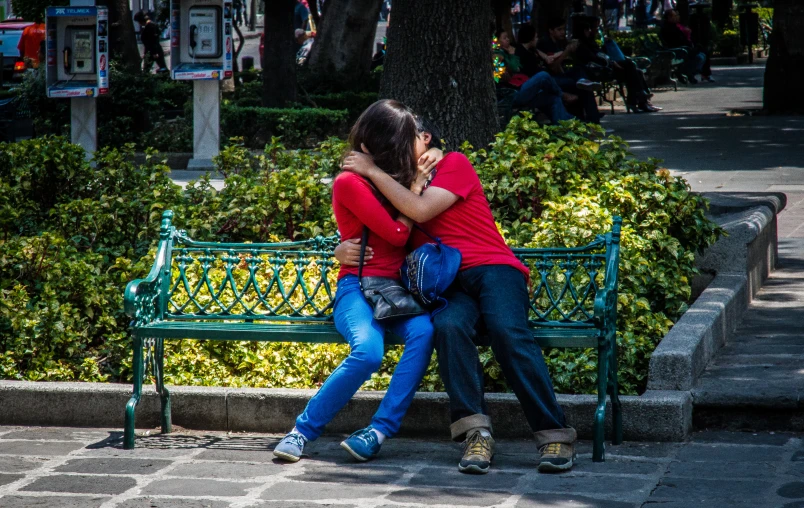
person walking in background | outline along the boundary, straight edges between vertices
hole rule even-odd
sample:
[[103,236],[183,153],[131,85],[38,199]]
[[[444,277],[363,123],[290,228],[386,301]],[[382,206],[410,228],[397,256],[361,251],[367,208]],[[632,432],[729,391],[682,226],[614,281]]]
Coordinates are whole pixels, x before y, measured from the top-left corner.
[[157,25],[143,12],[139,11],[134,16],[134,20],[141,26],[140,35],[141,41],[144,47],[143,61],[144,71],[150,72],[153,62],[157,64],[157,72],[167,72],[168,68],[165,61],[164,52],[160,43],[160,31]]
[[46,29],[44,24],[40,18],[35,23],[26,27],[22,33],[17,47],[21,56],[25,62],[27,68],[37,68],[40,63],[40,46],[44,43],[46,35]]

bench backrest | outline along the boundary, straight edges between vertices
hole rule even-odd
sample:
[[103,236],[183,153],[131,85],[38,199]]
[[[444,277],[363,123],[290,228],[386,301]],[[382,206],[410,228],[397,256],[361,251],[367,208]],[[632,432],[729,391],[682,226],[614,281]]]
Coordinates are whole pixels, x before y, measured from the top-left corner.
[[[254,244],[199,242],[193,240],[172,225],[172,212],[168,211],[163,216],[160,233],[160,242],[152,274],[159,273],[158,320],[229,320],[330,322],[337,281],[338,264],[334,257],[334,249],[341,240],[337,237],[319,237],[306,241]],[[595,327],[594,298],[603,287],[616,291],[619,250],[620,220],[617,216],[611,232],[599,236],[590,244],[577,248],[514,249],[514,253],[531,270],[531,325],[536,326],[567,327]]]

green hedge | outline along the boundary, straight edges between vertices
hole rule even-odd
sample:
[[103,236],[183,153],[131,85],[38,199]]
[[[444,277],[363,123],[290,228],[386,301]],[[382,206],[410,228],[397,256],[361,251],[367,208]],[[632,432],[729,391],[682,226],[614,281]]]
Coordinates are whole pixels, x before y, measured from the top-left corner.
[[[228,146],[215,161],[228,182],[222,191],[214,190],[207,177],[182,189],[171,182],[167,168],[152,156],[142,167],[128,163],[131,147],[99,151],[93,167],[84,160],[81,150],[58,137],[0,145],[0,378],[37,380],[128,381],[131,373],[127,320],[122,311],[122,295],[126,282],[145,275],[152,264],[160,213],[166,209],[176,210],[177,224],[199,240],[266,241],[335,233],[329,182],[346,148],[341,140],[327,140],[313,151],[287,150],[274,138],[259,157],[241,145]],[[715,241],[719,229],[704,217],[705,202],[690,192],[685,180],[671,176],[654,161],[642,162],[629,156],[625,143],[618,137],[601,138],[601,130],[577,123],[542,128],[527,117],[517,117],[486,151],[463,147],[478,171],[499,224],[509,244],[522,246],[581,245],[610,228],[612,214],[624,216],[618,332],[622,391],[634,394],[644,390],[649,357],[659,340],[687,308],[695,253]],[[311,388],[319,385],[349,352],[343,345],[226,343],[213,341],[168,342],[165,370],[168,382],[177,384]],[[594,351],[554,350],[545,355],[558,392],[593,393]],[[380,370],[364,387],[385,390],[402,349],[390,347]],[[489,349],[481,353],[489,391],[508,389]],[[433,361],[422,385],[423,390],[443,389]]]
[[237,137],[243,138],[245,145],[251,148],[262,148],[274,137],[280,137],[288,145],[300,147],[310,147],[331,136],[346,135],[348,127],[348,112],[343,110],[313,109],[276,109],[272,108],[228,106],[224,105],[221,109],[221,130],[225,138]]

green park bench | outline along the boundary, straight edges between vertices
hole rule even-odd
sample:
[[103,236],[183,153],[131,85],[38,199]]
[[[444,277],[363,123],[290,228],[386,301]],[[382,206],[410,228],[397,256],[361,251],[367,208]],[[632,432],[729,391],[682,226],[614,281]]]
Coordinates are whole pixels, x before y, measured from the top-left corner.
[[[164,341],[170,339],[328,343],[345,343],[333,324],[332,312],[338,265],[333,252],[340,238],[332,237],[280,243],[220,243],[195,241],[172,225],[173,211],[165,211],[162,217],[159,242],[154,264],[146,278],[132,281],[125,287],[125,313],[132,318],[130,328],[133,339],[133,393],[125,409],[124,449],[135,447],[135,411],[142,394],[143,378],[149,366],[161,401],[161,426],[163,434],[171,432],[170,394],[164,384]],[[542,348],[598,348],[598,402],[594,417],[593,461],[604,461],[604,424],[607,393],[611,398],[613,417],[613,444],[622,442],[621,405],[618,397],[616,332],[619,247],[621,219],[615,216],[612,230],[585,246],[576,248],[516,248],[514,254],[531,269],[531,327],[534,338]],[[398,337],[388,334],[386,344],[396,345],[404,343]]]

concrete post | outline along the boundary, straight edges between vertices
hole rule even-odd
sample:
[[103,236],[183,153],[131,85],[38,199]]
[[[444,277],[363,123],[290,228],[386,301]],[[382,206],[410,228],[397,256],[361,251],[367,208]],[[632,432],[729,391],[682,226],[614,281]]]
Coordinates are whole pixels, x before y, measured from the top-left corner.
[[71,99],[71,142],[79,145],[83,147],[86,153],[86,158],[91,159],[97,149],[97,111],[96,100],[92,98],[75,97]]
[[213,168],[212,158],[219,154],[220,138],[220,80],[197,80],[193,82],[194,88],[194,104],[193,108],[194,136],[193,158],[188,162],[188,169],[200,170]]

